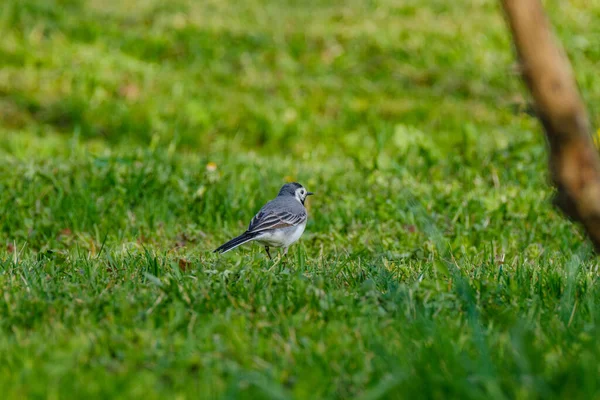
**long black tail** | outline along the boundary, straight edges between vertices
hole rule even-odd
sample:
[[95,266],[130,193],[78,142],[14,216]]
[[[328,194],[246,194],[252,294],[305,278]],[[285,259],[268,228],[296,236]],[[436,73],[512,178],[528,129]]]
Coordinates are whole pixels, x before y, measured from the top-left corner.
[[241,235],[231,240],[217,248],[214,253],[220,252],[218,253],[224,253],[233,249],[251,240],[257,236],[258,232],[246,232]]

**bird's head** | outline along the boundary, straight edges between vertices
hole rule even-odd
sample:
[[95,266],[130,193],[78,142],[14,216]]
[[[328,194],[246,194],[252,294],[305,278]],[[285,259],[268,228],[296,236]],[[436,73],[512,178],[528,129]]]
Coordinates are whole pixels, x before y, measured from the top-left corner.
[[283,185],[279,192],[278,196],[292,196],[302,204],[303,206],[307,196],[314,194],[306,190],[301,184],[294,182],[288,184]]

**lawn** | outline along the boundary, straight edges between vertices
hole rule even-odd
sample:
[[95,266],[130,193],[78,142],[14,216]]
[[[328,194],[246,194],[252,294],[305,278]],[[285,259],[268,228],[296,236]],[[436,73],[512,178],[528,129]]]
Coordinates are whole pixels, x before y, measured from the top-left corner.
[[[170,0],[2,0],[0,7],[0,390],[4,398],[142,398],[146,400],[180,398],[321,398],[600,399],[600,295],[598,261],[580,228],[563,218],[551,205],[553,191],[547,182],[546,149],[538,122],[530,115],[527,94],[515,73],[513,49],[497,1],[393,0]],[[247,245],[219,257],[211,250],[243,231],[256,211],[292,179],[311,189],[308,229],[286,258],[269,261],[260,245]],[[567,49],[595,126],[600,126],[595,110],[600,109],[600,4],[594,1],[545,2],[557,33]]]

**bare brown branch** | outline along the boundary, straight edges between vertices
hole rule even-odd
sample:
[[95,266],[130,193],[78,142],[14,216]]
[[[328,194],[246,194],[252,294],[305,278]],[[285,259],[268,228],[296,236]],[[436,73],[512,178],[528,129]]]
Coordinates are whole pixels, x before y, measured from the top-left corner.
[[533,96],[538,117],[543,125],[550,148],[549,164],[551,177],[558,191],[555,202],[569,217],[583,224],[597,251],[600,252],[600,160],[590,134],[590,127],[587,112],[579,94],[569,61],[558,42],[553,36],[542,6],[539,0],[501,0],[511,30],[521,66],[522,75]]

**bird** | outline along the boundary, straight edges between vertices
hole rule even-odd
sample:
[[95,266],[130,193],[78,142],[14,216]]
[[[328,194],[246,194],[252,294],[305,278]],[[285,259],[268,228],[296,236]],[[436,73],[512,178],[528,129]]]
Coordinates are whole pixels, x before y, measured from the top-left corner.
[[283,248],[283,256],[287,254],[288,248],[301,237],[305,229],[308,215],[304,204],[307,197],[314,194],[308,191],[300,184],[296,182],[283,184],[276,198],[266,203],[252,219],[246,231],[240,235],[220,246],[212,253],[225,253],[247,242],[254,241],[264,245],[268,258],[272,260],[270,248]]

